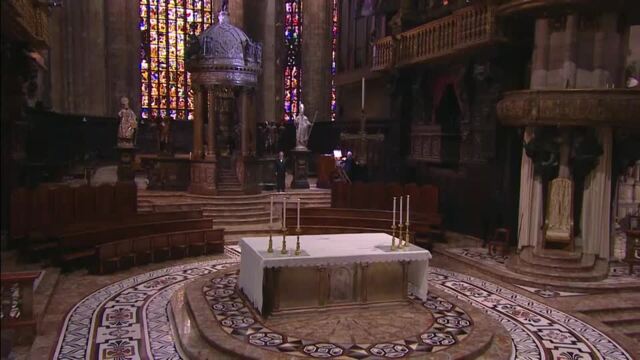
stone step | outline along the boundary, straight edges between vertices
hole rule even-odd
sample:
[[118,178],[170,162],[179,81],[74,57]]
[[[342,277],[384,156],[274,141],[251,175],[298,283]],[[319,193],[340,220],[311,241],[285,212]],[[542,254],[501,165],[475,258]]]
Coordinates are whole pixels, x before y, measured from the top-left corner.
[[214,212],[206,211],[203,213],[205,217],[212,217],[216,221],[221,220],[225,220],[243,218],[256,218],[261,217],[259,218],[269,217],[270,213],[268,212],[270,211],[261,210],[257,211],[253,211],[231,212],[220,212],[218,211]]
[[640,321],[636,321],[632,322],[625,323],[619,324],[617,324],[613,327],[617,330],[629,336],[634,337],[637,335],[635,334],[640,334]]
[[562,250],[546,249],[537,249],[539,250],[534,250],[533,255],[539,258],[550,260],[562,260],[567,261],[580,262],[582,258],[582,252],[571,252]]
[[222,219],[214,218],[213,223],[214,221],[214,227],[225,227],[229,225],[257,224],[265,224],[265,226],[268,226],[269,218],[268,213],[267,216],[259,216],[243,218],[239,218],[235,217],[236,218]]
[[536,256],[530,248],[526,248],[519,254],[520,260],[529,265],[536,267],[544,268],[552,271],[557,270],[572,272],[583,272],[592,269],[595,265],[596,256],[589,254],[583,254],[580,263],[573,260],[558,259],[554,259]]
[[517,256],[511,256],[506,263],[507,268],[517,273],[530,276],[556,280],[584,282],[597,281],[605,279],[608,274],[608,268],[606,263],[602,262],[598,262],[591,270],[580,272],[570,272],[563,269],[555,269],[528,264]]
[[208,213],[241,213],[247,211],[268,211],[269,204],[256,203],[254,204],[234,204],[215,206],[206,206],[202,208],[203,212]]

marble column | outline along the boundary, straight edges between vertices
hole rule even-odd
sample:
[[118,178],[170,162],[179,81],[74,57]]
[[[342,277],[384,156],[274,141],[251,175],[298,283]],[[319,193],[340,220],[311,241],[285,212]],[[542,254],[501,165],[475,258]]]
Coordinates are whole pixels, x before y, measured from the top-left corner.
[[250,90],[244,87],[240,92],[240,109],[241,113],[240,115],[241,137],[241,155],[244,157],[250,155],[250,147],[249,143],[250,133],[249,135],[250,129],[249,102]]
[[[543,216],[543,199],[542,182],[540,178],[535,176],[533,162],[523,150],[522,154],[520,187],[518,231],[518,248],[528,247],[526,246],[539,247],[542,243],[542,232],[541,228]],[[529,127],[525,129],[524,141],[527,142],[533,138],[533,127]]]
[[611,185],[613,136],[611,127],[603,127],[596,130],[598,139],[603,148],[603,153],[599,159],[598,164],[594,170],[585,178],[583,201],[581,217],[583,252],[589,254],[594,254],[604,259],[609,259],[610,255],[611,223]]
[[545,18],[546,19],[537,19],[535,25],[535,43],[533,53],[533,57],[531,79],[530,87],[533,89],[544,87],[546,84],[547,68],[549,48],[549,37],[550,27],[549,20]]
[[215,118],[216,114],[215,99],[215,92],[213,88],[210,88],[208,92],[208,103],[207,112],[208,116],[207,135],[207,145],[208,143],[206,158],[209,159],[215,159],[216,152],[215,135]]
[[578,15],[574,14],[567,15],[564,43],[565,41],[565,48],[563,69],[565,85],[566,88],[576,88],[577,72],[577,43],[578,21]]
[[194,96],[194,106],[193,129],[193,146],[192,159],[197,160],[201,159],[203,155],[203,143],[202,139],[203,115],[204,94],[202,89],[197,86],[193,86]]

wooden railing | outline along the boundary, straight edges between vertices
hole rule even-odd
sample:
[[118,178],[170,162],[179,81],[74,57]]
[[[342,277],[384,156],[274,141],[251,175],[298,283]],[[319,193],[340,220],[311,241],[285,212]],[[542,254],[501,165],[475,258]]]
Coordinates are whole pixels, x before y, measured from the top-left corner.
[[486,44],[499,39],[496,30],[494,8],[490,6],[470,6],[459,10],[449,16],[425,24],[395,36],[388,36],[377,41],[373,46],[372,70],[382,70],[397,66],[409,65],[453,54],[477,46]]
[[14,342],[19,344],[30,343],[33,339],[36,333],[37,327],[37,322],[34,313],[34,282],[40,276],[40,272],[36,271],[32,272],[0,273],[0,283],[1,305],[0,321],[3,332],[6,329],[14,329],[16,332]]

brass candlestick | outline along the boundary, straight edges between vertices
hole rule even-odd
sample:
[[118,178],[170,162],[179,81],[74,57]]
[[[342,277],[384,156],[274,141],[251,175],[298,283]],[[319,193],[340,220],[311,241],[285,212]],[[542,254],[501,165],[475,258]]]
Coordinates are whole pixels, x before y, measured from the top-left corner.
[[300,242],[300,238],[301,230],[299,226],[296,230],[297,237],[295,253],[293,253],[297,256],[299,256],[301,253]]
[[273,253],[273,249],[272,234],[272,228],[273,227],[269,226],[269,234],[268,247],[267,252],[269,253]]
[[286,254],[288,253],[286,245],[286,236],[287,228],[283,226],[282,231],[282,245],[281,254]]
[[392,234],[392,241],[390,250],[393,251],[397,250],[396,249],[395,239],[396,227],[397,226],[393,225],[391,226]]
[[409,224],[408,222],[406,223],[405,232],[404,247],[407,247],[410,242]]
[[404,226],[401,222],[399,225],[398,236],[398,249],[402,249],[403,247],[403,236],[404,238],[403,227]]

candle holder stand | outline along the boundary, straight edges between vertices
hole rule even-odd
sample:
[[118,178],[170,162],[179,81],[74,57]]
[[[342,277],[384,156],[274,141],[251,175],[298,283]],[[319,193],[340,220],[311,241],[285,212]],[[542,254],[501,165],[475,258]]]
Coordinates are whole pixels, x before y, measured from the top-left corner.
[[409,227],[409,223],[406,223],[405,231],[404,242],[404,247],[407,247],[410,242],[410,236]]
[[282,231],[282,243],[281,254],[287,254],[288,252],[286,245],[286,238],[287,228],[283,226]]
[[268,247],[267,252],[269,253],[273,253],[273,247],[272,232],[272,228],[273,227],[269,226],[269,234]]
[[396,226],[394,225],[391,226],[392,234],[392,241],[390,250],[393,251],[394,251],[398,248],[396,248],[395,238],[396,230]]
[[297,239],[296,244],[296,248],[294,253],[297,257],[298,256],[301,254],[300,240],[301,228],[298,227],[296,230]]
[[399,227],[398,234],[398,249],[402,249],[404,245],[403,244],[403,234],[404,236],[403,227],[404,226],[401,222],[398,227]]

